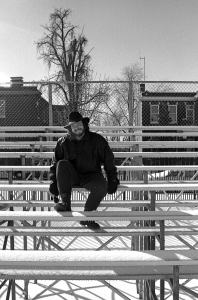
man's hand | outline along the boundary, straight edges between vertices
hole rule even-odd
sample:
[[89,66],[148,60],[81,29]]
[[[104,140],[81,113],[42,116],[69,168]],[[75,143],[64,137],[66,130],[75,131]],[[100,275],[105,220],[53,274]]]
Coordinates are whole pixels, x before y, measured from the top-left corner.
[[108,182],[108,186],[107,190],[108,194],[114,194],[117,190],[119,182],[119,180],[117,179],[113,179],[115,180],[109,180]]
[[50,199],[56,203],[60,202],[59,201],[58,195],[53,195],[50,191],[49,193],[51,197],[52,198]]

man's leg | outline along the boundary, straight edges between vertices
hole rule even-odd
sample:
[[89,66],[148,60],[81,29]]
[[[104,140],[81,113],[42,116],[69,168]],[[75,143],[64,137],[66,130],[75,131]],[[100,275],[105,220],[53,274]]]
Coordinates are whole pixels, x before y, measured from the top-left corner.
[[[90,173],[92,174],[87,174],[82,176],[81,180],[80,185],[88,190],[90,193],[85,204],[85,206],[84,210],[87,211],[92,211],[97,209],[100,204],[100,203],[107,193],[107,183],[102,173]],[[100,226],[96,222],[92,221],[91,222],[87,221],[88,222],[81,222],[82,225],[86,225],[91,228],[99,228]]]
[[56,174],[57,184],[58,189],[61,200],[61,201],[54,206],[55,211],[71,211],[71,196],[72,186],[75,185],[79,185],[80,183],[79,175],[78,174],[73,166],[69,161],[65,160],[60,160],[57,164]]

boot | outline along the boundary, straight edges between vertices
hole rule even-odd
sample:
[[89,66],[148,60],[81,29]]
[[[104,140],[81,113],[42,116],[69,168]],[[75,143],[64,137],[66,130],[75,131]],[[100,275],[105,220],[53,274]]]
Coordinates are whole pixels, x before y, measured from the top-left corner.
[[69,194],[65,194],[59,197],[62,199],[57,203],[55,204],[54,209],[55,210],[58,212],[60,211],[64,212],[62,211],[71,211],[71,195]]
[[91,229],[99,229],[100,227],[100,225],[94,221],[80,221],[80,224],[84,226],[86,226]]

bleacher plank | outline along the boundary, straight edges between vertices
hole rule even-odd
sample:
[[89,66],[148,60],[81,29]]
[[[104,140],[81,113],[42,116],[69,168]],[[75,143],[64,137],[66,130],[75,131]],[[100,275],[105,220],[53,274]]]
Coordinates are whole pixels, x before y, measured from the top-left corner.
[[[136,165],[121,165],[123,166],[117,165],[119,166],[116,166],[118,171],[156,171],[160,172],[165,171],[196,171],[198,170],[197,165],[180,165],[174,166],[174,165],[150,166],[140,165],[142,166]],[[28,171],[32,172],[33,171],[39,171],[43,172],[45,171],[49,171],[50,167],[51,166],[34,165],[36,166],[23,166],[19,165],[21,166],[0,166],[0,171],[25,171],[29,172]],[[42,152],[41,155],[44,155]],[[10,156],[8,157],[12,157],[14,156]],[[35,155],[31,156],[34,157],[34,156]],[[1,158],[1,154],[0,156]]]
[[[183,132],[182,130],[178,130],[177,132],[172,128],[175,132],[167,132],[165,128],[163,133],[161,132],[156,132],[155,130],[159,128],[158,126],[152,128],[151,132],[147,132],[148,130],[145,126],[145,131],[139,130],[133,130],[135,131],[130,130],[127,132],[124,131],[122,126],[120,126],[119,131],[120,132],[113,132],[113,127],[110,128],[110,131],[106,130],[101,125],[98,129],[97,131],[95,127],[92,127],[91,131],[93,132],[97,132],[101,135],[105,137],[109,136],[110,137],[126,137],[124,136],[130,137],[134,137],[132,136],[139,137],[160,137],[162,136],[167,137],[165,136],[172,137],[186,137],[186,135],[196,137],[194,136],[198,136],[198,134],[197,130],[195,131],[191,130],[187,132]],[[23,138],[42,137],[56,137],[63,136],[67,131],[64,127],[60,130],[56,130],[54,133],[55,130],[42,130],[40,129],[36,131],[34,130],[31,132],[25,132],[28,130],[23,130],[23,132],[14,129],[10,130],[6,129],[2,132],[2,128],[0,132],[0,137],[3,138],[19,137]]]
[[167,279],[174,278],[174,266],[179,266],[179,277],[182,279],[197,278],[198,252],[193,250],[183,251],[179,250],[143,251],[60,251],[16,251],[8,251],[0,251],[0,278],[5,279],[21,279],[28,280],[32,279],[43,280],[119,280],[146,279]]
[[[48,226],[42,227],[37,227],[25,225],[24,227],[20,226],[12,226],[6,227],[0,226],[0,236],[26,236],[24,237],[31,236],[64,236],[62,237],[69,236],[80,236],[78,237],[87,236],[112,236],[116,237],[123,236],[160,236],[160,227],[153,227],[149,226],[145,227],[137,227],[133,228],[127,227],[108,227],[104,226],[99,229],[95,230],[90,229],[86,227],[68,227],[64,226],[60,227],[52,227],[54,226],[46,227]],[[198,235],[198,226],[173,226],[167,227],[166,225],[165,230],[165,236],[194,236]]]
[[[168,141],[164,142],[165,141],[136,141],[138,140],[132,141],[111,141],[110,139],[109,144],[111,148],[127,148],[135,146],[133,145],[138,145],[142,148],[189,148],[193,149],[194,148],[198,148],[198,141],[174,141],[174,145],[172,142]],[[26,146],[24,147],[32,147],[30,146],[38,147],[42,146],[52,148],[54,148],[56,144],[56,141],[40,141],[32,140],[34,141],[29,141],[23,140],[25,141],[0,141],[0,148],[12,147],[14,148]]]
[[[134,137],[132,136],[139,137],[162,137],[160,136],[169,137],[175,137],[175,136],[179,137],[186,136],[186,133],[181,132],[165,132],[161,133],[157,132],[146,132],[136,131],[123,132],[123,131],[118,133],[116,132],[109,132],[99,131],[101,132],[97,132],[102,136],[107,137]],[[67,132],[65,129],[65,132],[41,132],[43,131],[25,132],[25,131],[22,133],[18,131],[14,132],[1,132],[0,130],[0,138],[10,138],[14,137],[24,138],[43,137],[47,138],[52,137],[58,137],[56,138],[63,136]],[[192,137],[198,136],[198,132],[194,131],[195,132],[188,132],[188,136],[194,136]]]
[[[118,151],[120,152],[113,152],[115,158],[122,158],[145,157],[158,157],[156,158],[163,157],[198,157],[198,152],[150,152],[140,152],[142,151],[136,152],[122,152]],[[45,158],[45,159],[54,157],[53,156],[53,152],[0,152],[0,157],[4,158],[9,157],[24,157],[33,158],[31,157],[38,158]]]
[[[181,183],[174,184],[176,183],[156,183],[142,184],[144,183],[136,184],[137,183],[122,184],[118,186],[118,191],[176,191],[174,190],[183,191],[192,191],[190,190],[196,191],[198,190],[198,186],[196,181],[193,182],[191,181],[187,182]],[[0,191],[43,191],[48,192],[49,190],[49,184],[41,183],[34,184],[36,183],[30,181],[28,184],[21,183],[15,184],[5,184],[7,183],[0,184]],[[81,187],[73,187],[72,190],[75,191],[86,191],[86,189]]]
[[21,220],[21,221],[25,220],[48,221],[76,221],[78,222],[84,220],[107,221],[125,221],[154,220],[158,221],[165,220],[198,220],[198,210],[194,209],[195,210],[189,210],[167,211],[106,211],[102,211],[67,212],[45,211],[0,211],[0,220]]
[[[123,126],[117,125],[109,125],[105,126],[101,125],[91,125],[90,128],[91,130],[98,131],[104,130],[107,131],[117,130],[121,132],[126,129],[139,130],[160,130],[164,131],[171,130],[176,130],[185,131],[185,134],[187,134],[186,131],[195,132],[197,132],[197,126],[195,125],[190,126],[172,125],[163,126],[165,125],[160,125],[152,126],[154,125],[147,126],[139,125],[135,126],[131,125],[121,125]],[[13,126],[2,126],[0,127],[0,131],[6,132],[7,131],[15,132],[20,131],[24,132],[29,131],[27,132],[34,131],[44,131],[48,132],[49,130],[58,131],[65,131],[65,128],[62,126],[53,125],[49,125],[47,126],[15,126],[13,129]]]
[[[112,207],[126,208],[130,209],[133,207],[147,207],[149,208],[151,204],[151,200],[103,200],[100,204],[101,209],[102,208],[114,208]],[[25,200],[1,200],[0,202],[2,206],[13,207],[24,207],[28,208],[39,207],[45,208],[46,207],[54,207],[54,202],[51,200],[27,200],[23,199]],[[155,202],[156,208],[159,207],[197,207],[198,205],[197,200],[190,200],[186,199],[188,200],[178,200],[180,201],[172,200],[156,200]],[[84,207],[85,203],[85,200],[72,200],[72,207]]]

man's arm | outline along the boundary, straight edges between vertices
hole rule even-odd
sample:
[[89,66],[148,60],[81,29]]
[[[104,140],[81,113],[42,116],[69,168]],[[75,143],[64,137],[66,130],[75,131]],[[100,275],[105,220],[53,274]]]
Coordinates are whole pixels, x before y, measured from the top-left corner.
[[55,148],[53,157],[52,162],[50,167],[50,171],[49,175],[50,183],[49,190],[52,195],[57,196],[58,196],[59,192],[58,192],[56,176],[56,169],[58,161],[64,158],[64,155],[63,150],[61,144],[59,139]]
[[117,169],[114,162],[114,156],[112,151],[107,141],[102,137],[102,141],[100,141],[99,154],[101,163],[104,165],[104,169],[106,173],[108,182],[108,193],[111,194],[115,193],[117,189],[119,182]]

